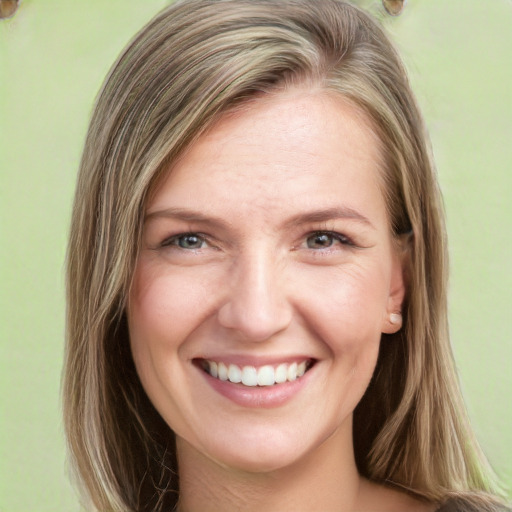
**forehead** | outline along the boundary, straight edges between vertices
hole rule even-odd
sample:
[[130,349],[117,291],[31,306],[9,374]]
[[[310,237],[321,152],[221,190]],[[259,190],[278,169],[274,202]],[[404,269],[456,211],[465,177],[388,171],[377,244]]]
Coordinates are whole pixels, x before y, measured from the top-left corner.
[[239,208],[244,204],[270,212],[278,205],[314,202],[321,199],[331,203],[339,199],[349,203],[360,201],[375,201],[376,195],[381,196],[381,155],[379,140],[368,119],[357,107],[340,97],[322,91],[292,90],[255,99],[224,115],[186,151],[170,169],[166,177],[157,188],[148,208],[149,212],[172,206],[212,207],[215,199]]
[[[351,143],[356,146],[363,144],[367,155],[380,163],[381,159],[380,140],[369,117],[360,107],[338,93],[316,88],[307,89],[291,88],[286,90],[265,95],[259,95],[223,113],[196,142],[190,145],[171,168],[180,167],[180,162],[185,159],[190,162],[196,157],[202,158],[201,149],[207,147],[207,151],[211,153],[213,145],[217,147],[219,156],[224,148],[220,141],[229,139],[230,145],[241,144],[247,147],[251,146],[251,137],[254,144],[262,144],[269,154],[276,149],[286,149],[305,153],[316,144],[318,149],[341,149],[344,139],[351,139]],[[261,131],[261,125],[265,125],[265,131]],[[323,151],[324,155],[328,155],[329,151]]]

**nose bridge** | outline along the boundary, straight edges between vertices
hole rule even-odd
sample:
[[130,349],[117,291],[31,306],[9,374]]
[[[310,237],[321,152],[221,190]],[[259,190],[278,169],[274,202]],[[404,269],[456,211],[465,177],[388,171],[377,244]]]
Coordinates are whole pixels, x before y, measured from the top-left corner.
[[226,300],[219,310],[219,321],[224,327],[238,331],[242,338],[249,341],[263,341],[286,328],[291,319],[291,308],[288,302],[283,275],[283,269],[273,251],[253,248],[242,253],[237,260],[232,272],[228,286],[229,291]]

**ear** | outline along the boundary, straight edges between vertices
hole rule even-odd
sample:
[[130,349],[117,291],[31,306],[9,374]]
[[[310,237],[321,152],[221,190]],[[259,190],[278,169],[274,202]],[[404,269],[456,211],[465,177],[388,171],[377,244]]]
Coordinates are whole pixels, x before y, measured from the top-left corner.
[[402,308],[406,292],[406,269],[409,258],[409,251],[407,245],[405,246],[398,242],[395,250],[394,250],[389,293],[385,315],[382,327],[382,333],[388,334],[392,334],[397,332],[401,329],[403,321],[402,314]]

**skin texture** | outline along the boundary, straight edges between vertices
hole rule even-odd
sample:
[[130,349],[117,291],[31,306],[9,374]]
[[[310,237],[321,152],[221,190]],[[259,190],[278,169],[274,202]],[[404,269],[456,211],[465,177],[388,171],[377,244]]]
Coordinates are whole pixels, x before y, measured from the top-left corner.
[[[180,474],[181,510],[376,510],[424,510],[423,505],[404,495],[366,482],[357,473],[352,448],[352,413],[368,385],[376,363],[381,334],[395,332],[401,325],[392,323],[389,315],[400,311],[404,293],[401,252],[391,233],[380,181],[378,141],[363,115],[347,102],[323,92],[297,89],[258,99],[234,113],[226,114],[181,157],[155,192],[148,205],[142,245],[127,309],[133,356],[143,387],[159,412],[176,434]],[[218,391],[199,363],[203,359],[257,366],[284,361],[308,359],[316,362],[280,404],[272,402],[272,388],[254,388],[259,405],[242,406]]]

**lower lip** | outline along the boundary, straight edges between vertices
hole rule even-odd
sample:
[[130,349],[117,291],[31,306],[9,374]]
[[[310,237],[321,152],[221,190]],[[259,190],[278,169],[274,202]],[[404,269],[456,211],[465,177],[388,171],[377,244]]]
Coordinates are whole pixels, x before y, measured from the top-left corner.
[[298,378],[294,381],[270,386],[257,386],[251,387],[220,380],[211,376],[207,372],[200,370],[209,385],[218,393],[240,406],[252,408],[272,408],[281,406],[289,401],[300,392],[310,379],[310,375],[313,369],[311,367],[303,376]]

